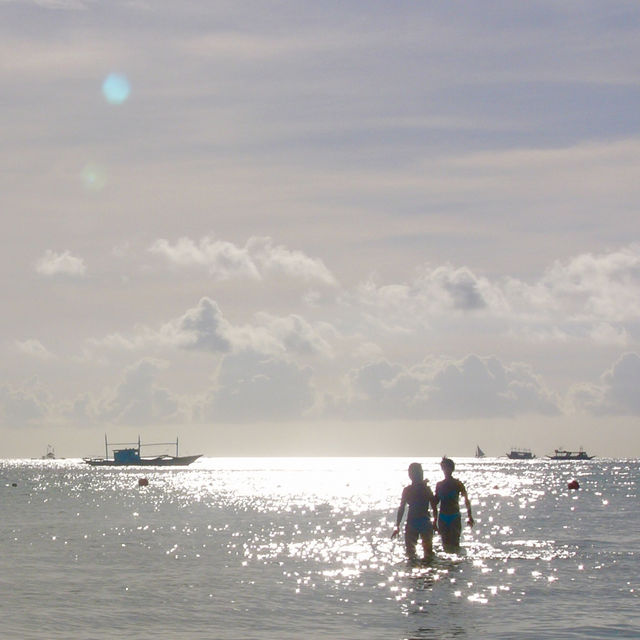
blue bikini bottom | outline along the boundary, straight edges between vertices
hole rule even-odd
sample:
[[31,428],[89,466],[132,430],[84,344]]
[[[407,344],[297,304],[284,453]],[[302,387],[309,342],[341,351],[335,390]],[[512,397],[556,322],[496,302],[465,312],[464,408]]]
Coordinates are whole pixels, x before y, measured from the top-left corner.
[[457,513],[447,514],[440,513],[438,517],[440,522],[448,526],[452,524],[457,520],[460,520],[460,514],[458,511]]
[[415,517],[408,520],[407,525],[411,528],[418,533],[427,533],[432,530],[432,526],[429,517]]

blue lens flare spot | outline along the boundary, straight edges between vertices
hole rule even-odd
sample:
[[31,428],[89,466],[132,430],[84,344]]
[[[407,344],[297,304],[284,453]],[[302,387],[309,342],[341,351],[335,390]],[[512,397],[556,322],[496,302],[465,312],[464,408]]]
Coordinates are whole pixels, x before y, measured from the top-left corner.
[[102,91],[105,98],[110,104],[118,105],[124,103],[129,96],[131,88],[128,80],[125,75],[118,73],[110,73],[103,82],[102,87]]
[[90,191],[100,191],[106,186],[107,180],[106,173],[102,167],[94,164],[86,164],[82,171],[82,181],[85,188]]

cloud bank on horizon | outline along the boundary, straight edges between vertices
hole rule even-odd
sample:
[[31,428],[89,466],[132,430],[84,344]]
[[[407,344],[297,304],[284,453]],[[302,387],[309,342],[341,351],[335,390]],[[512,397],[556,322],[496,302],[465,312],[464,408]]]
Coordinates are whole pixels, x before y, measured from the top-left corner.
[[[56,405],[52,395],[23,388],[4,387],[4,422],[75,419],[96,424],[180,421],[291,419],[339,419],[398,418],[418,420],[515,416],[525,413],[544,415],[581,410],[597,414],[640,415],[635,392],[640,374],[640,355],[624,349],[637,344],[640,291],[640,245],[632,245],[610,254],[577,256],[566,263],[556,262],[531,284],[510,277],[496,282],[473,273],[469,268],[446,265],[419,268],[411,282],[377,285],[370,280],[349,291],[341,289],[323,263],[280,246],[279,254],[295,257],[306,276],[310,265],[320,265],[317,279],[331,291],[310,305],[299,299],[310,318],[298,313],[280,316],[261,311],[245,324],[229,322],[217,301],[205,296],[179,316],[151,326],[139,325],[126,332],[87,339],[81,346],[86,367],[127,352],[136,363],[125,368],[117,385],[101,399],[85,394],[73,401],[74,412]],[[514,340],[558,349],[567,344],[613,348],[623,354],[595,381],[577,379],[564,398],[549,389],[542,376],[524,362],[504,362],[495,356],[470,354],[460,357],[426,353],[420,358],[402,362],[393,361],[394,343],[417,344],[427,332],[452,345],[460,335],[483,334],[485,343]],[[259,272],[246,257],[221,261],[216,249],[208,260],[197,246],[211,246],[209,237],[197,244],[185,238],[174,245],[198,256],[176,259],[167,241],[157,241],[151,249],[183,268],[186,276],[196,265],[216,280],[235,278],[238,289],[259,277]],[[157,386],[158,372],[171,366],[171,359],[182,351],[206,355],[211,386],[197,394],[179,396]],[[341,374],[340,392],[321,390],[313,384],[314,368]],[[37,359],[53,357],[51,351],[35,338],[15,343],[22,355]],[[235,256],[239,249],[229,242],[216,242],[227,255]],[[300,274],[293,268],[284,274],[293,280]],[[273,246],[267,238],[261,245]]]
[[618,451],[640,450],[638,387],[640,380],[640,163],[640,70],[640,9],[623,2],[551,3],[540,1],[508,7],[492,2],[458,11],[449,6],[376,3],[364,14],[355,6],[301,2],[294,13],[283,4],[113,3],[106,7],[77,1],[0,3],[0,55],[15,62],[0,68],[6,99],[0,107],[5,164],[0,172],[6,245],[0,275],[9,305],[0,321],[4,337],[0,381],[0,429],[43,436],[51,426],[94,429],[242,423],[258,453],[262,442],[280,438],[279,425],[370,424],[375,441],[385,425],[445,421],[475,440],[473,421],[504,420],[520,442],[528,445],[534,423],[585,420],[584,443],[609,444],[595,426],[614,416],[626,427]]

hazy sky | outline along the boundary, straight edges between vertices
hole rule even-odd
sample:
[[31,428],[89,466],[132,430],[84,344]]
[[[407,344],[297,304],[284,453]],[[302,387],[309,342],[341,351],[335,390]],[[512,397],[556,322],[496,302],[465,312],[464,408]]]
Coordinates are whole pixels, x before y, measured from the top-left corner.
[[583,445],[597,455],[640,456],[640,4],[614,1],[446,2],[332,2],[0,0],[0,201],[2,220],[0,347],[0,457],[42,455],[50,442],[61,457],[99,454],[105,431],[112,440],[142,436],[143,440],[180,436],[185,452],[212,454],[472,455],[477,442],[491,455],[501,455],[513,445],[531,447],[538,454]]

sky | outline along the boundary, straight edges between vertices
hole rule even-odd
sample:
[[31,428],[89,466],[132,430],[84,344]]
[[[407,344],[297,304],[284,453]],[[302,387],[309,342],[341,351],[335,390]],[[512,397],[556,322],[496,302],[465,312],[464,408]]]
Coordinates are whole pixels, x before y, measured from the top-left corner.
[[597,456],[640,457],[640,5],[612,0],[451,3],[379,2],[0,0],[0,198],[2,242],[0,277],[4,313],[0,314],[0,457],[39,457],[50,443],[61,458],[100,454],[104,440],[170,440],[179,435],[183,452],[221,455],[469,456],[478,444],[490,455],[502,455],[512,447],[529,447],[540,457],[558,448],[584,448]]

